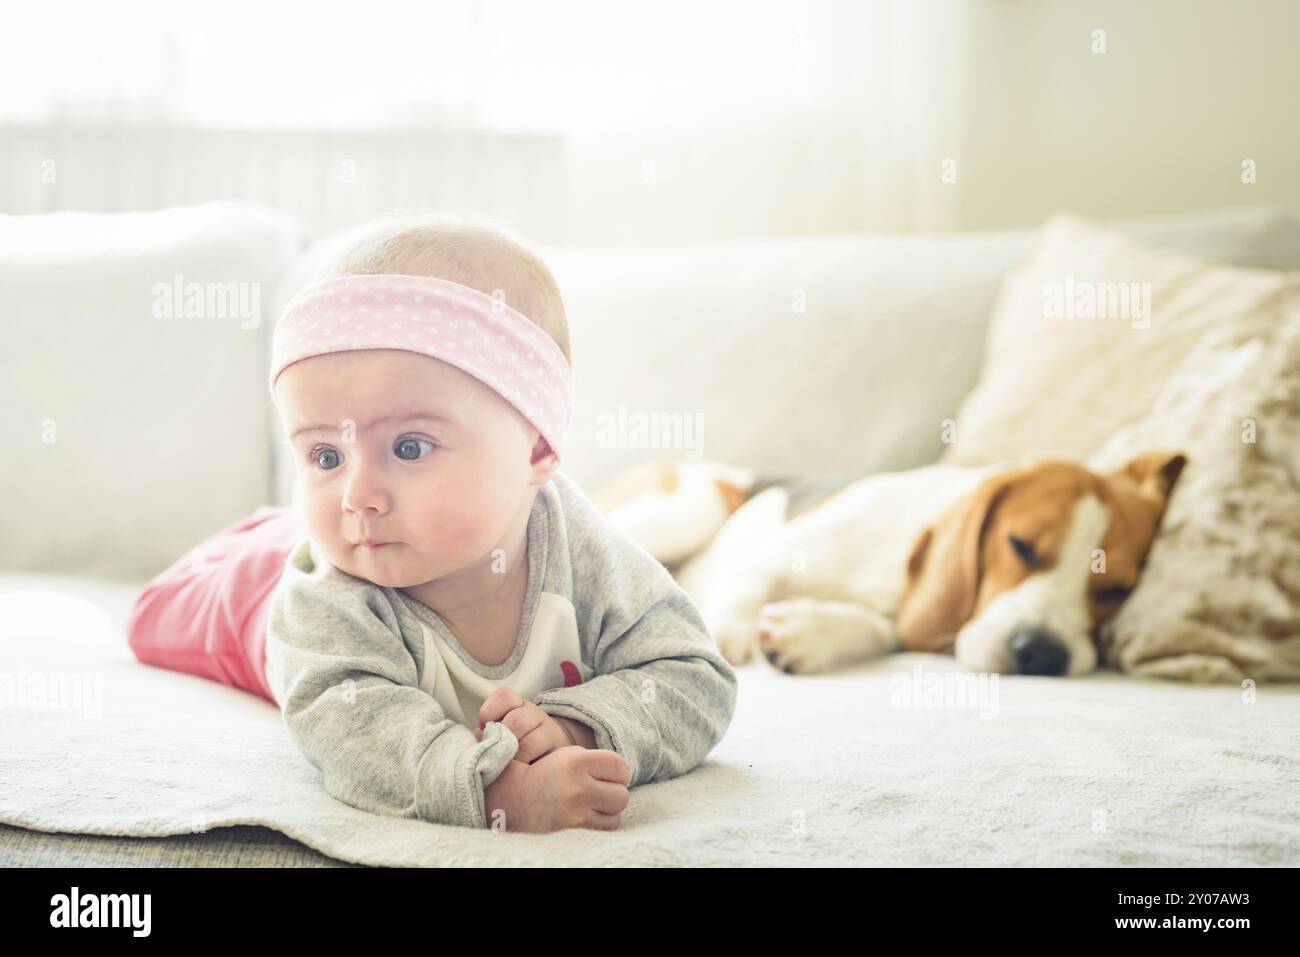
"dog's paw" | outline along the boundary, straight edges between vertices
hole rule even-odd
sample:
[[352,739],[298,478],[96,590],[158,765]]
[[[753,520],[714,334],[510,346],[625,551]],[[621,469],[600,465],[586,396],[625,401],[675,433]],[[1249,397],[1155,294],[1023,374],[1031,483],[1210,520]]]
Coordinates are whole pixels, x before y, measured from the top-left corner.
[[848,663],[877,655],[888,650],[892,642],[890,623],[876,612],[854,604],[806,599],[794,599],[765,604],[759,611],[758,638],[761,651],[772,665],[790,674],[809,674],[826,672]]
[[821,611],[822,603],[811,599],[793,599],[765,604],[760,610],[758,624],[758,639],[762,653],[773,666],[789,674],[818,672],[826,670],[830,664],[825,655],[824,616]]
[[758,630],[755,623],[744,621],[738,618],[732,618],[725,622],[710,627],[710,632],[717,644],[724,659],[733,666],[743,665],[749,661],[758,645]]

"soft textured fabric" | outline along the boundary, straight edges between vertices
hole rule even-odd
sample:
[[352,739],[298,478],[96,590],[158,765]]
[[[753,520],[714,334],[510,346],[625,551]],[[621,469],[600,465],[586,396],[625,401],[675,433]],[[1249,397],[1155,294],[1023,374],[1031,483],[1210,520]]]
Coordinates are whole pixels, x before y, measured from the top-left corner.
[[537,428],[559,458],[572,418],[573,390],[571,369],[561,349],[542,329],[503,300],[473,288],[441,278],[398,274],[364,274],[333,278],[305,289],[288,304],[274,331],[268,387],[274,402],[276,380],[286,367],[308,358],[340,352],[376,349],[397,349],[429,356],[458,367],[499,394]]
[[97,213],[73,211],[0,217],[0,357],[0,444],[8,450],[0,476],[0,500],[24,503],[7,514],[0,535],[0,567],[141,582],[159,573],[199,539],[274,500],[267,489],[274,445],[265,386],[272,291],[304,242],[299,224],[282,212],[252,203],[216,202],[147,212]]
[[1156,448],[1180,450],[1189,457],[1169,502],[1137,589],[1121,608],[1111,628],[1107,659],[1129,673],[1207,682],[1300,680],[1300,289],[1293,289],[1215,329],[1184,359],[1143,419],[1118,432],[1094,458],[1094,467],[1114,468],[1135,455]]
[[262,827],[240,825],[187,834],[144,839],[92,834],[69,834],[45,832],[0,825],[0,859],[5,867],[18,868],[45,867],[287,867],[326,867],[335,868],[355,866],[321,854],[275,830]]
[[[1249,696],[1235,688],[1160,682],[1108,673],[1067,680],[1005,675],[997,681],[996,707],[944,705],[943,685],[966,674],[950,656],[902,653],[830,676],[789,676],[758,660],[736,669],[740,691],[732,726],[704,763],[686,775],[633,788],[618,831],[571,829],[544,835],[472,829],[366,813],[331,797],[321,787],[318,773],[293,747],[272,704],[224,685],[137,664],[105,611],[114,598],[94,593],[95,607],[68,595],[72,582],[22,578],[23,594],[3,594],[10,580],[0,575],[0,675],[87,675],[102,681],[102,706],[88,714],[78,707],[0,708],[0,823],[70,834],[118,835],[116,856],[178,863],[174,846],[234,824],[271,827],[341,861],[396,866],[652,867],[657,866],[1300,866],[1300,758],[1294,745],[1300,718],[1300,685],[1266,687]],[[235,867],[284,863],[284,853],[233,840],[217,863]],[[0,861],[22,861],[31,838],[12,844],[0,830]],[[75,847],[41,858],[51,865],[87,863]]]
[[1145,246],[1072,214],[1061,214],[1048,221],[1032,253],[1004,279],[989,325],[979,383],[954,416],[955,435],[940,460],[945,465],[985,465],[1026,455],[1084,458],[1098,451],[1117,430],[1142,418],[1182,360],[1209,331],[1239,322],[1283,294],[1300,287],[1300,274],[1233,267]]
[[[374,813],[470,827],[487,827],[483,793],[518,751],[518,741],[505,723],[490,721],[477,741],[475,701],[491,687],[509,686],[548,713],[574,719],[593,728],[597,747],[618,752],[632,768],[631,786],[678,776],[697,766],[725,734],[735,708],[738,683],[734,671],[717,650],[697,609],[660,563],[624,533],[610,525],[580,489],[559,471],[537,494],[528,522],[528,583],[518,641],[511,657],[498,665],[481,665],[465,650],[435,612],[397,590],[355,578],[322,560],[308,541],[293,551],[272,603],[267,641],[267,675],[293,742],[322,773],[325,790],[340,800]],[[439,646],[455,652],[454,666],[472,685],[445,692],[458,699],[461,721],[447,715],[437,699],[446,676]],[[534,639],[543,642],[548,655],[521,668]],[[564,666],[575,650],[579,660]]]
[[291,506],[266,506],[201,542],[143,588],[135,600],[126,624],[127,643],[140,662],[219,681],[274,700],[265,676],[265,641],[271,600],[290,551],[307,533],[299,510]]

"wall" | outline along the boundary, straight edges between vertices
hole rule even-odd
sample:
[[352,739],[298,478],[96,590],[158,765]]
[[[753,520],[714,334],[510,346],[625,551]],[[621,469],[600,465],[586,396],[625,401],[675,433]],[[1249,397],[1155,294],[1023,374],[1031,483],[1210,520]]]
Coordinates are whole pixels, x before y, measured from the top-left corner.
[[[962,49],[964,147],[952,215],[962,230],[1035,224],[1063,206],[1103,218],[1195,210],[1226,205],[1272,203],[1300,213],[1300,124],[1296,120],[1300,83],[1300,5],[1290,0],[1253,0],[1239,3],[1216,0],[1093,0],[1087,3],[1034,0],[973,0],[966,4]],[[1257,183],[1241,183],[1241,162],[1248,157],[1257,162]],[[1092,29],[1105,29],[1106,53],[1090,53]]]

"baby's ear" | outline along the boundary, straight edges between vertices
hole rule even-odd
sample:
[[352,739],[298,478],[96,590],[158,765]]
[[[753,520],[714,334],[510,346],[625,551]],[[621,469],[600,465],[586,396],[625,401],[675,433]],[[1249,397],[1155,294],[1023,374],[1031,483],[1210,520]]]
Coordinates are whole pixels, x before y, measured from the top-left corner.
[[551,448],[548,441],[539,435],[532,449],[531,464],[533,468],[533,480],[531,484],[539,486],[547,482],[558,467],[558,457]]

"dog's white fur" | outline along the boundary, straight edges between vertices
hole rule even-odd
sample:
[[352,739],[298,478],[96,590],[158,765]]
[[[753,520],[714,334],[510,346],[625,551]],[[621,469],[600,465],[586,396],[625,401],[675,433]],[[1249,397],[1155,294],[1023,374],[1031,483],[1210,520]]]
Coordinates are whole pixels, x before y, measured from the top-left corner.
[[[921,531],[982,480],[1007,467],[974,469],[937,465],[901,472],[874,475],[855,482],[814,508],[787,522],[788,494],[777,486],[758,493],[728,516],[716,508],[690,507],[701,499],[700,482],[687,482],[675,508],[664,507],[671,493],[650,510],[643,497],[638,508],[612,510],[608,516],[665,563],[665,555],[687,554],[703,540],[709,543],[676,570],[675,577],[697,605],[727,660],[740,665],[760,650],[775,665],[793,673],[823,672],[901,649],[896,622],[905,585],[909,552]],[[1107,530],[1110,509],[1091,493],[1075,502],[1059,562],[998,596],[958,631],[953,652],[964,667],[981,672],[1013,673],[1018,669],[1009,644],[1015,634],[1035,626],[1052,630],[1065,646],[1069,676],[1092,671],[1097,661],[1088,606],[1089,558]],[[709,464],[699,463],[696,476],[708,475]]]
[[713,636],[728,659],[740,664],[758,650],[760,615],[774,625],[773,643],[779,652],[812,671],[887,652],[898,645],[892,622],[902,590],[908,551],[920,530],[993,470],[933,466],[902,472],[874,475],[844,488],[824,505],[787,522],[788,492],[775,486],[757,494],[728,517],[716,509],[658,508],[656,521],[648,520],[644,502],[611,511],[607,518],[668,564],[700,539],[709,543],[676,571],[676,579],[700,609]]

